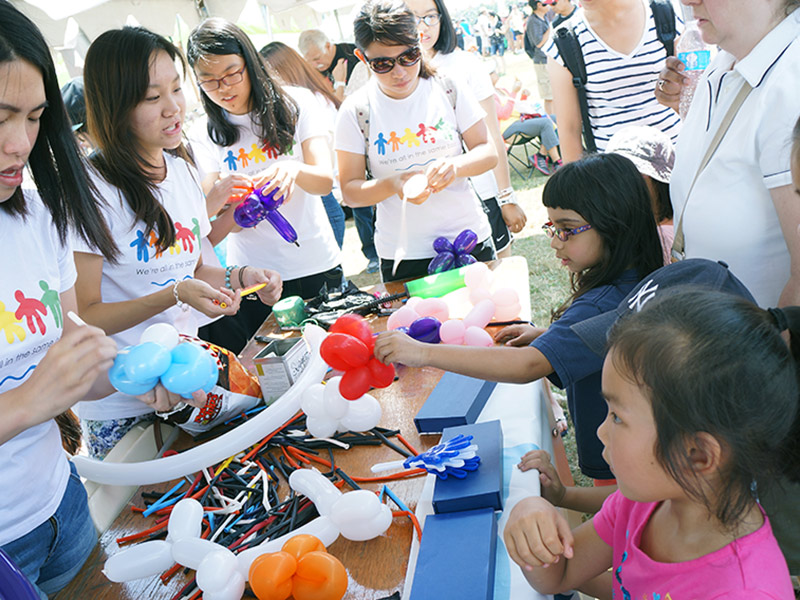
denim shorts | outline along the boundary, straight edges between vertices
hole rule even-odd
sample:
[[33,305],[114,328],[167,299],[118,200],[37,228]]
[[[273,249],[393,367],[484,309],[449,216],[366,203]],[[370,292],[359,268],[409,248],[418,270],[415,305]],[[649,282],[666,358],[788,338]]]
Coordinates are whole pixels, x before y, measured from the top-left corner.
[[54,594],[67,585],[77,574],[90,554],[97,540],[97,534],[89,512],[86,491],[74,466],[70,463],[70,475],[64,495],[54,515],[32,531],[2,547],[19,568],[35,586],[41,597],[46,600],[48,594]]

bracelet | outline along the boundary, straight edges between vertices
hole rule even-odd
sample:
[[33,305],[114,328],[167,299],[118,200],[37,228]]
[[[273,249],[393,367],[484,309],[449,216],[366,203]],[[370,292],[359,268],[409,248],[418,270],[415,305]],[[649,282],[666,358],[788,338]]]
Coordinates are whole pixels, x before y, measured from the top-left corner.
[[238,268],[238,265],[228,265],[225,270],[225,287],[228,289],[233,290],[230,280],[231,273],[234,269]]
[[333,89],[335,90],[341,87],[346,87],[346,82],[342,81],[335,81],[333,84]]
[[500,207],[510,204],[517,204],[517,200],[513,191],[508,194],[504,196],[497,195],[496,199],[497,203]]
[[182,311],[186,312],[190,308],[188,304],[180,300],[179,295],[178,287],[182,280],[176,280],[173,287],[173,294],[175,301],[177,307]]
[[245,265],[240,267],[238,274],[238,280],[240,285],[240,289],[244,289],[246,287],[243,281],[243,274],[248,265]]

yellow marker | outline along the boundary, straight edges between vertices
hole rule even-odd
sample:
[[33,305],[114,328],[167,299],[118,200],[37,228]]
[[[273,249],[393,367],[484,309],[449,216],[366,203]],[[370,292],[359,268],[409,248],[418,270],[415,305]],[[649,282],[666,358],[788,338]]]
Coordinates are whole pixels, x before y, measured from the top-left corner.
[[241,289],[239,293],[242,298],[247,295],[255,292],[265,287],[268,283],[260,283],[255,285],[248,288]]

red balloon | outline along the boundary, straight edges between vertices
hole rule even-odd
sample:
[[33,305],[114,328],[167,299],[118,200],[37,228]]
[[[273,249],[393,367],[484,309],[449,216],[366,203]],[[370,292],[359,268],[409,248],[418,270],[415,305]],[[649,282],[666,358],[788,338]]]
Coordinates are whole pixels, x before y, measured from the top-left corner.
[[339,390],[342,397],[349,400],[356,400],[368,392],[371,386],[372,374],[368,366],[361,366],[346,371],[342,377],[339,386]]
[[356,314],[344,314],[338,318],[334,324],[330,328],[330,333],[342,333],[350,335],[358,339],[364,343],[371,353],[374,349],[375,340],[370,326],[364,317]]
[[370,371],[372,377],[371,382],[372,386],[379,388],[384,388],[389,386],[394,381],[395,373],[395,367],[391,364],[385,364],[379,361],[377,358],[373,357],[367,365]]
[[342,333],[330,333],[323,341],[320,347],[320,353],[323,359],[328,365],[337,370],[346,371],[355,367],[359,367],[364,365],[369,361],[373,354],[362,341],[350,335]]

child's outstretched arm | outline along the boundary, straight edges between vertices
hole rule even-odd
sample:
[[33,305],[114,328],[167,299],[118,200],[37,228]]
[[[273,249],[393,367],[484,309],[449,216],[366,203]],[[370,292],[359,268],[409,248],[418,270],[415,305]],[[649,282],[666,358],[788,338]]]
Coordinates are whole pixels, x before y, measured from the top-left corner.
[[540,593],[551,594],[581,588],[584,584],[607,571],[612,565],[612,549],[597,534],[591,521],[585,522],[574,530],[570,530],[568,523],[552,504],[539,497],[528,497],[517,503],[512,510],[504,530],[504,539],[510,558],[519,565],[529,583]]
[[519,347],[474,347],[443,344],[431,344],[419,342],[398,331],[391,331],[379,334],[375,346],[375,356],[384,363],[399,363],[414,367],[429,366],[485,380],[513,383],[527,383],[548,375],[553,371],[551,364],[539,350],[531,346]]

